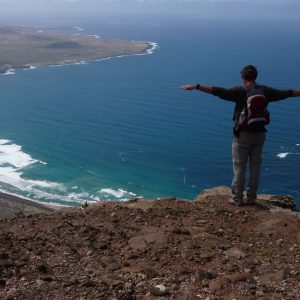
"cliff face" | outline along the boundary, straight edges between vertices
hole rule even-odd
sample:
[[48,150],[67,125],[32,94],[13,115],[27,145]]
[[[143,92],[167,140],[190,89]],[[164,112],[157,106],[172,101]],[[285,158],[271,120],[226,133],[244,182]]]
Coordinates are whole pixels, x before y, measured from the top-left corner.
[[188,202],[174,199],[166,199],[158,201],[132,201],[125,203],[107,203],[90,206],[84,209],[68,209],[49,214],[35,214],[2,221],[0,235],[1,242],[0,251],[0,299],[157,299],[249,299],[298,299],[300,292],[299,282],[300,276],[300,220],[299,213],[271,206],[262,205],[237,207],[228,203],[229,195],[224,188],[206,191],[199,196],[197,201]]

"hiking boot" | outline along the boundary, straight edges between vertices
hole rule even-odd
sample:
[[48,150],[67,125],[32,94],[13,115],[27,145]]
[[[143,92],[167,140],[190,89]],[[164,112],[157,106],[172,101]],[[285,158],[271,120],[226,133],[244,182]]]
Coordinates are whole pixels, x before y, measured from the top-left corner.
[[231,198],[230,200],[229,198],[229,203],[230,203],[237,206],[242,206],[243,204],[243,200],[242,199],[238,200],[235,200]]

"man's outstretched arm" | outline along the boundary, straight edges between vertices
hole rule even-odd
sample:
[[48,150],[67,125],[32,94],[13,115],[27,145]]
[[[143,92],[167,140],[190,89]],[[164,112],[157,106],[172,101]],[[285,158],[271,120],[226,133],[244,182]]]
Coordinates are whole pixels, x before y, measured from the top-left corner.
[[179,87],[180,89],[189,90],[197,90],[207,93],[212,94],[213,92],[213,87],[211,86],[205,86],[197,84],[193,85],[184,85]]
[[230,88],[229,89],[220,87],[211,86],[207,86],[196,84],[192,85],[185,85],[178,87],[185,90],[197,90],[214,95],[224,100],[233,101],[237,101],[242,98],[243,98],[245,91],[242,87],[238,87]]

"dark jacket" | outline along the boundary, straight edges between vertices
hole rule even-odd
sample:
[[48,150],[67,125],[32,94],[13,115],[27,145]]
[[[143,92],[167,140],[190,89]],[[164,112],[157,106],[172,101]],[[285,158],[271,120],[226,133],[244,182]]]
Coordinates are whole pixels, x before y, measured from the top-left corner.
[[[213,91],[212,94],[224,100],[235,102],[234,116],[233,119],[236,122],[242,110],[245,108],[247,99],[247,91],[245,87],[239,86],[240,87],[235,87],[227,89],[220,87],[213,87]],[[253,87],[257,88],[258,86],[262,90],[267,101],[267,103],[272,102],[279,101],[293,96],[293,90],[280,90],[270,87],[262,85],[257,84],[253,84]],[[263,126],[259,128],[249,129],[243,129],[243,130],[259,132],[266,131],[265,127]],[[252,88],[250,86],[246,88]]]

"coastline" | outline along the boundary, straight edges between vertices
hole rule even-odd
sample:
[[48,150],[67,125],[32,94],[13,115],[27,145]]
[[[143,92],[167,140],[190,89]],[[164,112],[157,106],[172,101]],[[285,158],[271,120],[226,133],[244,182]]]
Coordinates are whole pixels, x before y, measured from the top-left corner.
[[13,218],[20,215],[28,215],[34,213],[52,213],[60,208],[53,205],[43,204],[12,195],[6,193],[0,192],[0,220],[7,218]]
[[[50,214],[63,209],[70,209],[75,208],[76,209],[79,207],[65,206],[58,206],[46,203],[41,203],[2,192],[0,192],[0,221],[17,217],[20,217],[33,214]],[[295,200],[291,196],[287,196],[259,194],[257,199],[258,207],[271,207],[291,210],[296,213],[300,213],[297,209]],[[121,201],[112,201],[110,200],[90,205],[95,208],[99,205],[105,205],[105,203],[114,203],[120,205],[126,205],[144,210],[152,206],[158,201],[176,201],[177,198],[171,197],[172,198],[150,199],[152,200],[139,199],[129,200],[125,202]],[[222,195],[230,198],[231,192],[230,187],[221,186],[203,190],[194,200],[188,201],[185,199],[181,199],[181,201],[190,202],[206,201],[209,197]]]
[[144,55],[148,55],[153,54],[153,51],[158,47],[157,43],[153,42],[144,42],[149,45],[142,51],[137,53],[123,54],[118,54],[109,56],[90,58],[86,59],[64,60],[60,62],[42,63],[26,65],[18,66],[20,65],[0,65],[0,75],[14,75],[16,70],[31,70],[36,69],[36,68],[45,66],[52,67],[59,67],[67,65],[79,65],[86,64],[90,62],[108,60],[108,59],[125,57],[127,56]]
[[[0,27],[0,37],[5,36],[5,42],[1,43],[2,50],[1,54],[2,58],[2,64],[0,64],[0,75],[10,75],[15,74],[15,69],[33,69],[43,66],[60,66],[74,64],[80,64],[95,61],[104,60],[116,57],[120,57],[134,55],[143,55],[152,54],[157,45],[155,42],[128,40],[104,40],[95,35],[62,35],[43,33],[32,28],[4,27]],[[33,60],[29,54],[37,53]],[[24,42],[27,46],[23,46]]]

